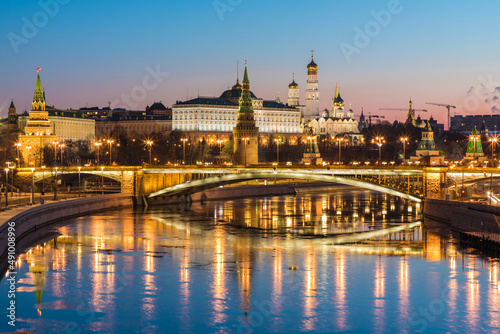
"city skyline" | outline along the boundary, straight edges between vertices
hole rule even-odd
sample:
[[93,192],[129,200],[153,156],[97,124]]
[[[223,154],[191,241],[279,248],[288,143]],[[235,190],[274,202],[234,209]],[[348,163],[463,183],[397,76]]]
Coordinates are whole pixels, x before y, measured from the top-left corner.
[[[4,79],[0,85],[0,116],[5,117],[12,97],[20,112],[30,109],[37,66],[41,67],[42,81],[47,93],[47,102],[59,108],[108,107],[108,100],[128,109],[142,109],[158,100],[171,107],[176,101],[198,96],[218,96],[235,82],[238,59],[241,81],[245,58],[252,73],[252,91],[260,98],[275,99],[277,93],[285,104],[293,72],[300,87],[301,104],[305,103],[307,68],[313,48],[318,70],[321,109],[330,108],[337,81],[347,107],[351,104],[358,118],[362,107],[368,113],[385,115],[387,120],[405,121],[406,112],[379,111],[379,108],[407,108],[410,96],[416,108],[429,110],[419,115],[425,118],[432,116],[446,125],[446,109],[427,105],[425,101],[457,105],[456,114],[490,114],[499,111],[500,72],[495,57],[500,48],[485,41],[494,40],[494,10],[485,11],[476,4],[438,4],[430,2],[393,1],[361,2],[365,4],[325,3],[321,12],[297,1],[288,1],[285,9],[281,4],[215,1],[190,4],[151,1],[148,5],[123,2],[119,5],[103,4],[92,1],[85,5],[69,1],[54,1],[26,4],[7,3],[9,15],[0,25],[5,37],[1,43],[5,63],[10,64],[0,70]],[[141,98],[125,101],[123,95],[131,95],[135,92],[147,92]],[[482,1],[492,9],[500,6],[492,1]],[[338,13],[333,25],[331,21],[332,12]]]

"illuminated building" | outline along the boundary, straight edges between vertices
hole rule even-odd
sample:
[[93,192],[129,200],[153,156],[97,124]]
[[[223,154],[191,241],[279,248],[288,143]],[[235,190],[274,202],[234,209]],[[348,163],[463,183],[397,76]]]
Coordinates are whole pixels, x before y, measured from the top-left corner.
[[311,120],[311,126],[314,130],[314,134],[321,135],[335,136],[342,135],[350,145],[361,145],[363,136],[359,131],[359,124],[354,118],[354,113],[351,108],[347,111],[347,115],[344,115],[344,109],[345,103],[339,92],[338,86],[336,86],[335,94],[332,103],[331,118],[330,113],[326,108],[322,113],[322,117]]
[[24,134],[19,136],[18,140],[21,145],[22,155],[25,164],[31,166],[41,166],[43,163],[43,155],[42,153],[45,146],[51,145],[52,142],[58,141],[58,137],[53,133],[53,129],[48,118],[48,113],[45,107],[45,95],[41,83],[40,74],[40,67],[36,70],[38,71],[34,97],[32,103],[32,109],[29,114],[25,127],[20,129]]
[[422,132],[422,138],[414,154],[409,159],[414,162],[419,161],[427,165],[442,165],[444,162],[444,158],[441,154],[436,145],[434,139],[434,133],[432,128],[428,121],[426,127]]
[[246,61],[241,96],[239,100],[239,105],[236,125],[233,129],[234,147],[234,160],[235,164],[242,164],[249,165],[258,164],[258,143],[259,129],[256,125],[254,114],[252,99],[246,64]]

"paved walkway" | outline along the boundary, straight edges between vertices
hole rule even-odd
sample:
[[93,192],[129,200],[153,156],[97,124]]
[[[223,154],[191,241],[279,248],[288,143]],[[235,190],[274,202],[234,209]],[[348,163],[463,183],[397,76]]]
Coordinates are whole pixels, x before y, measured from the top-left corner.
[[[43,205],[39,203],[39,194],[35,194],[35,199],[38,203],[31,205],[23,205],[17,206],[13,205],[4,210],[0,211],[0,225],[2,225],[6,222],[10,220],[17,215],[34,207],[37,207]],[[86,198],[84,197],[76,197],[72,196],[67,198],[60,198],[56,201],[53,200],[53,196],[49,196],[45,195],[44,198],[46,204],[64,201],[72,200],[80,198]],[[60,197],[60,195],[57,196]],[[88,197],[90,196],[85,196]]]

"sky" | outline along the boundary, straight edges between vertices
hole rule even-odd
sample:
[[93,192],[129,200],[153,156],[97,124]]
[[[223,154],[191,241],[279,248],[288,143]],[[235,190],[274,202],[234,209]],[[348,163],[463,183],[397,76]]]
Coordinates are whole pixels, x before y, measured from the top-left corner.
[[[176,102],[199,96],[218,96],[236,81],[238,60],[240,81],[247,59],[251,89],[259,98],[276,99],[277,92],[285,103],[293,72],[300,87],[301,103],[305,104],[307,66],[314,48],[314,59],[319,67],[320,108],[330,107],[337,82],[347,106],[351,105],[357,117],[363,107],[365,115],[383,115],[388,120],[405,121],[410,96],[415,108],[429,111],[416,113],[425,118],[432,116],[442,123],[446,122],[446,109],[424,104],[430,102],[456,105],[452,115],[500,113],[500,44],[498,40],[498,17],[500,1],[367,0],[349,1],[332,0],[302,1],[223,0],[159,1],[64,0],[16,1],[0,0],[0,116],[5,117],[12,98],[19,113],[31,108],[38,66],[48,102],[58,108],[105,107],[112,101],[112,106],[138,110],[159,100],[169,107]],[[405,111],[386,111],[379,108],[403,108]]]

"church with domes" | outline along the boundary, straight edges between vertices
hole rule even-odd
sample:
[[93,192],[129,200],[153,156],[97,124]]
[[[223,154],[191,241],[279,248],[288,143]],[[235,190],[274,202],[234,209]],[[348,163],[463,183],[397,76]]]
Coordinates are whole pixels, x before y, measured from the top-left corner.
[[351,108],[346,112],[344,109],[345,103],[340,94],[338,85],[336,85],[331,110],[325,109],[320,112],[319,103],[318,65],[314,62],[314,55],[311,55],[311,61],[307,66],[307,88],[305,93],[306,105],[300,105],[300,95],[299,86],[295,81],[295,75],[292,82],[288,87],[288,105],[301,109],[303,120],[301,129],[308,127],[312,128],[315,135],[335,136],[333,137],[342,136],[351,145],[360,145],[363,141],[363,136],[359,131],[359,123],[354,118],[354,113]]

